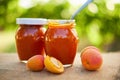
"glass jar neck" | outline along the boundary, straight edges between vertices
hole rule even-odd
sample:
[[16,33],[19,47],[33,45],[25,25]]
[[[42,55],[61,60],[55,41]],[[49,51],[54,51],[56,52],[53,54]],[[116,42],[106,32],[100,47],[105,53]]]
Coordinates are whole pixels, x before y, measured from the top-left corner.
[[71,22],[69,23],[61,24],[57,23],[59,24],[53,24],[55,23],[51,24],[53,23],[48,24],[48,28],[74,28],[75,27],[75,23]]
[[26,28],[30,27],[28,28],[39,27],[43,27],[43,25],[32,25],[20,24],[19,26],[24,28],[28,27]]

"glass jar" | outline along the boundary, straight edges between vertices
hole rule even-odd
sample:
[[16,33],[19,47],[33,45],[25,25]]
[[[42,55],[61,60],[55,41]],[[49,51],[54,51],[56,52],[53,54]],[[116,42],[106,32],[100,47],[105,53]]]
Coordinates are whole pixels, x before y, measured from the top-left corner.
[[16,19],[18,26],[19,24],[19,27],[16,33],[15,38],[16,42],[16,46],[19,58],[21,61],[26,61],[31,57],[35,55],[39,54],[43,55],[44,53],[44,34],[46,30],[45,29],[43,26],[45,25],[47,21],[46,19],[38,18],[18,18]]
[[71,66],[73,63],[76,53],[77,49],[78,39],[77,33],[75,29],[75,20],[49,20],[48,23],[49,21],[48,26],[48,28],[45,34],[45,50],[47,55],[54,57],[61,61],[65,66]]

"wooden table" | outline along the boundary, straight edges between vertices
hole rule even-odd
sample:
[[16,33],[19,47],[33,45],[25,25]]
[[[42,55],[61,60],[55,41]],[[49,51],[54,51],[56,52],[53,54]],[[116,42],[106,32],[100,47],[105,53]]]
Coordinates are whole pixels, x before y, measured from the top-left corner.
[[103,61],[104,61],[102,66],[99,70],[95,71],[88,71],[86,70],[82,67],[80,59],[79,54],[77,54],[74,62],[73,66],[68,68],[65,68],[65,72],[61,74],[55,74],[48,72],[45,68],[43,71],[39,72],[32,72],[27,69],[25,65],[25,63],[23,63],[19,62],[19,60],[17,54],[4,54],[6,53],[2,54],[1,52],[0,57],[0,80],[120,80],[120,52],[115,52],[117,53],[110,53],[102,54],[103,56]]

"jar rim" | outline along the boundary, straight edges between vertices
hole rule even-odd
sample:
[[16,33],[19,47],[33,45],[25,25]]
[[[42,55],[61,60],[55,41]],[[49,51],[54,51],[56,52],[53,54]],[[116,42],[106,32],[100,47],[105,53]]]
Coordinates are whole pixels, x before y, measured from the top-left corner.
[[74,24],[75,20],[65,19],[48,19],[48,23],[51,22],[57,22],[61,24],[69,23],[73,22]]
[[43,25],[47,24],[47,19],[43,18],[16,18],[16,24],[22,24],[35,25]]

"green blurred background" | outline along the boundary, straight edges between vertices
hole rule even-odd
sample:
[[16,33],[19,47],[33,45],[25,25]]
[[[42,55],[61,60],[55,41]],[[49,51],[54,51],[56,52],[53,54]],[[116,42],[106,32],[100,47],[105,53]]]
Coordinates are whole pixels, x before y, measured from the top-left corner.
[[[23,18],[21,17],[28,18],[38,18],[57,19],[69,19],[71,16],[86,0],[0,0],[0,53],[14,53],[16,52],[15,43],[15,37],[14,39],[15,33],[18,27],[16,24],[16,18]],[[93,2],[87,6],[84,10],[75,17],[76,23],[76,27],[79,37],[80,41],[79,42],[78,51],[80,51],[85,47],[91,45],[93,45],[99,48],[100,48],[101,51],[106,52],[115,51],[119,51],[120,49],[120,0],[93,0]]]

